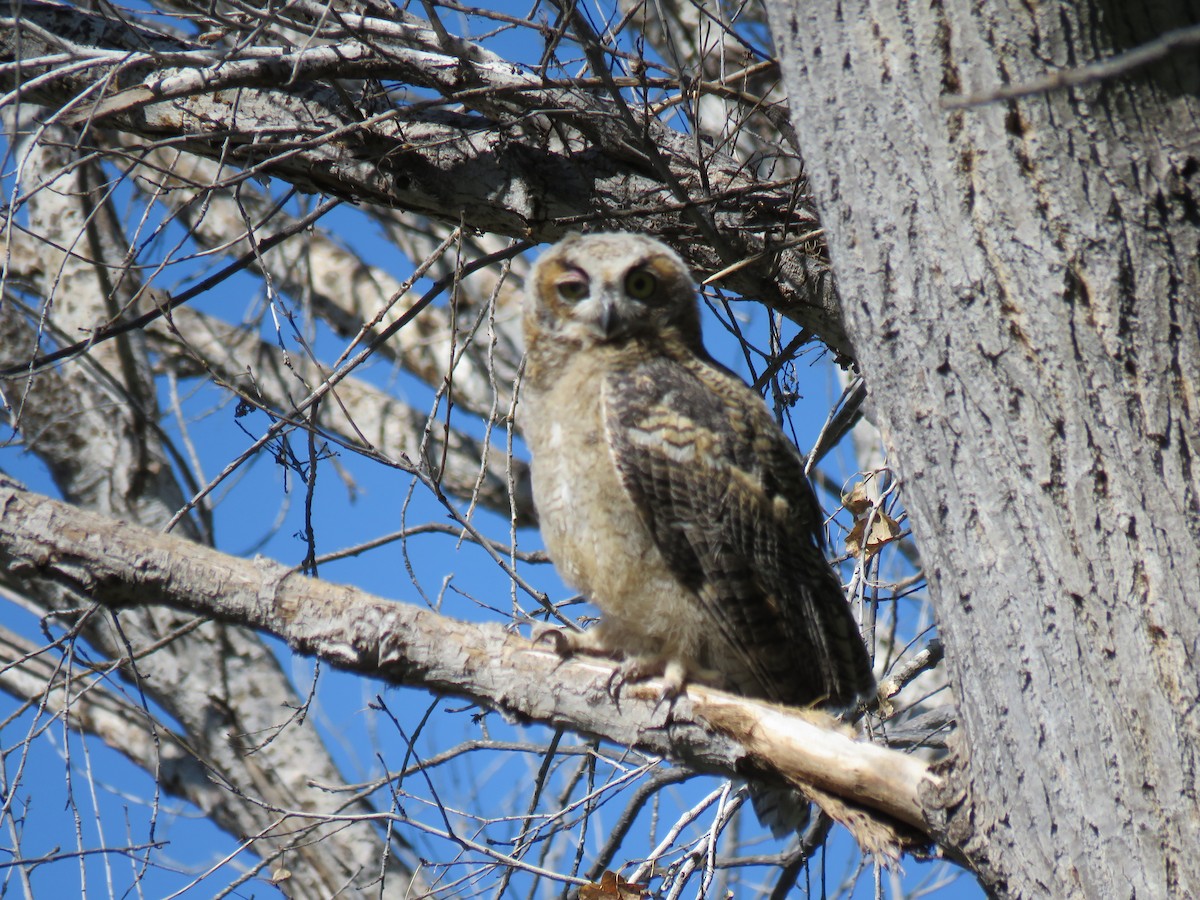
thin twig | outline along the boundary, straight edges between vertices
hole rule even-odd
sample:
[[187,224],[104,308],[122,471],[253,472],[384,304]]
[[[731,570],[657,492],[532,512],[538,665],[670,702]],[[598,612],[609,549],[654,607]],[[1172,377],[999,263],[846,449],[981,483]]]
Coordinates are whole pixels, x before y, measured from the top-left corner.
[[1125,75],[1165,58],[1176,51],[1200,45],[1200,24],[1168,31],[1157,38],[1123,53],[1084,66],[1056,71],[1034,80],[1007,86],[1002,86],[968,95],[953,95],[942,98],[941,104],[944,109],[957,109],[978,106],[1003,100],[1015,99],[1112,79]]

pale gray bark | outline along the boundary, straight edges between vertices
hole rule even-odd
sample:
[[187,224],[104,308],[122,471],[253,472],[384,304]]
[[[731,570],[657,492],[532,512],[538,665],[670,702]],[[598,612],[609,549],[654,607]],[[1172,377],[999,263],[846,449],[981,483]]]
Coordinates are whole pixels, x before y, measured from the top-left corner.
[[930,581],[963,722],[961,752],[940,824],[995,896],[1162,898],[1200,894],[1200,806],[1197,802],[1199,622],[1194,599],[1200,580],[1200,397],[1200,216],[1200,80],[1194,51],[1066,89],[948,110],[944,100],[1020,84],[1120,53],[1196,19],[1197,9],[1182,2],[1150,7],[1096,3],[773,3],[769,6],[800,144],[817,197],[845,307],[845,323],[869,388],[875,416],[905,481],[905,496]]

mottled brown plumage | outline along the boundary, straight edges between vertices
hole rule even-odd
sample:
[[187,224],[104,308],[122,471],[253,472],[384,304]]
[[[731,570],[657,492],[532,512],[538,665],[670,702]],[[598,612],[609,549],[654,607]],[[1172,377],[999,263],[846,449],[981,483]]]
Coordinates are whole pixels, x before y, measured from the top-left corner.
[[571,235],[543,255],[534,268],[526,300],[525,329],[528,355],[521,396],[522,423],[533,457],[534,494],[546,547],[564,579],[589,597],[603,613],[601,623],[573,641],[579,647],[632,659],[638,674],[663,673],[675,687],[690,679],[751,696],[792,705],[849,706],[873,690],[874,682],[866,651],[836,576],[823,555],[822,516],[797,453],[755,392],[709,357],[702,345],[695,291],[686,267],[667,245],[636,234]]

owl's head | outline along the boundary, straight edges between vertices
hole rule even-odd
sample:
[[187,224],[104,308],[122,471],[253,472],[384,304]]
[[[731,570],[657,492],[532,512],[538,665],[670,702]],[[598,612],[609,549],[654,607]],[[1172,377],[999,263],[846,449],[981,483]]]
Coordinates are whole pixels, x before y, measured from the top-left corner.
[[700,348],[700,327],[695,288],[686,265],[674,250],[658,240],[632,233],[570,234],[543,254],[532,269],[526,294],[525,325],[527,337],[546,336],[579,347],[618,343],[633,339],[662,337],[680,339],[690,347]]

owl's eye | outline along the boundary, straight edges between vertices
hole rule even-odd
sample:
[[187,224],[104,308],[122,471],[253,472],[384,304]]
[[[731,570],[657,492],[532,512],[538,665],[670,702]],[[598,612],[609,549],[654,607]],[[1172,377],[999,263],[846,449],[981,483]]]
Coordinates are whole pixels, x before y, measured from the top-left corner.
[[658,281],[655,275],[646,269],[640,268],[631,271],[626,277],[625,288],[628,295],[636,300],[647,300],[656,292]]
[[589,283],[584,277],[567,277],[557,283],[557,291],[560,298],[566,301],[575,302],[583,299],[588,295]]

